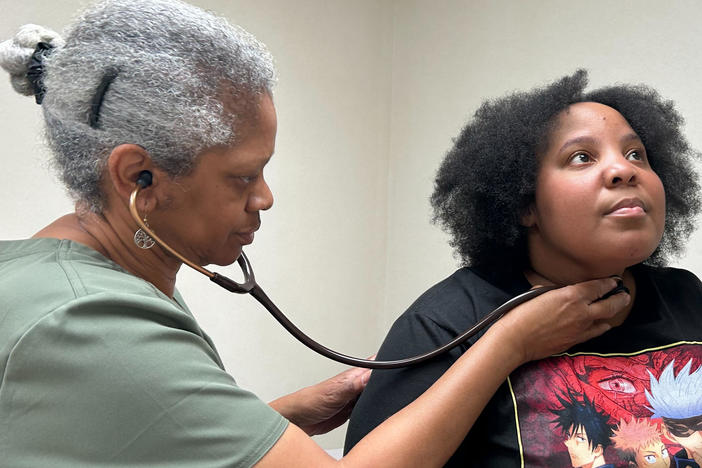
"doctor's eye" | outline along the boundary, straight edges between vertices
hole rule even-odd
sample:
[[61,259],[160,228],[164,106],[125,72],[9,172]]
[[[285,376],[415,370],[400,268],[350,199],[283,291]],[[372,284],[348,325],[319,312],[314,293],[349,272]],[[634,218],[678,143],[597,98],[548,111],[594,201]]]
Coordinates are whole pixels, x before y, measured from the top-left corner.
[[232,189],[236,191],[248,190],[248,188],[253,186],[256,182],[260,176],[260,173],[256,174],[243,175],[237,174],[230,174],[227,176],[228,182]]
[[644,459],[648,464],[652,464],[656,462],[657,461],[657,457],[654,455],[646,455],[644,458]]
[[229,176],[239,185],[243,185],[245,186],[250,184],[256,181],[259,176],[258,174],[253,174],[249,175],[235,175]]

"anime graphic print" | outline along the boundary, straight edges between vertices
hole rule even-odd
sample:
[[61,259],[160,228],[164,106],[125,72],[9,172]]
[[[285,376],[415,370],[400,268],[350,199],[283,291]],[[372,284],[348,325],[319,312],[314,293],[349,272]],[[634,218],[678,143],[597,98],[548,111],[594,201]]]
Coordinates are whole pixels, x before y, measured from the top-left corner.
[[570,468],[574,467],[601,468],[702,468],[702,346],[698,343],[685,342],[653,350],[645,350],[637,354],[617,355],[587,354],[563,355],[535,362],[521,368],[510,377],[524,467]]

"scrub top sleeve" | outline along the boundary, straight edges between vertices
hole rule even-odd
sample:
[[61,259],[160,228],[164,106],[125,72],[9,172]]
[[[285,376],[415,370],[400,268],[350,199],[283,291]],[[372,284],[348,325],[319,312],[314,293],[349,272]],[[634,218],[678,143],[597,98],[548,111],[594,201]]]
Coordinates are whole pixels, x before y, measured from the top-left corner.
[[78,467],[83,466],[158,467],[248,467],[254,465],[276,442],[287,426],[285,419],[251,393],[238,387],[231,376],[222,369],[216,354],[191,316],[164,300],[128,301],[103,296],[83,298],[49,314],[27,331],[11,353],[0,395],[0,405],[9,405],[8,420],[2,422],[12,430],[0,433],[0,445],[25,453],[22,466]]

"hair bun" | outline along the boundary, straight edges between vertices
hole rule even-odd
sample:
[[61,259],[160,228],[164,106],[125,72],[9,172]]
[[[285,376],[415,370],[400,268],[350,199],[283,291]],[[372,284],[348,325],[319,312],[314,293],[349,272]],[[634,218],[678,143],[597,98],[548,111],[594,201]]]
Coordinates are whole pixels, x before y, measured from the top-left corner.
[[30,96],[34,94],[34,89],[30,80],[27,74],[31,59],[38,44],[42,42],[47,44],[54,48],[63,46],[64,42],[58,33],[44,27],[32,24],[26,24],[20,28],[15,37],[0,43],[0,66],[10,74],[12,86],[15,90],[21,94]]

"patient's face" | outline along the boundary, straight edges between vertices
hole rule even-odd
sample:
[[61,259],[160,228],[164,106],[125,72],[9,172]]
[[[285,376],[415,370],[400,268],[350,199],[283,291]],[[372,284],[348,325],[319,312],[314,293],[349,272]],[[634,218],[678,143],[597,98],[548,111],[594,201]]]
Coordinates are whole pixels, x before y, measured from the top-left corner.
[[646,151],[640,139],[620,113],[602,104],[588,102],[574,104],[559,115],[545,150],[541,155],[541,166],[538,176],[534,203],[522,222],[529,227],[529,254],[534,269],[555,281],[570,282],[622,273],[625,268],[647,259],[658,245],[663,233],[665,217],[665,197],[662,183],[649,164]]

